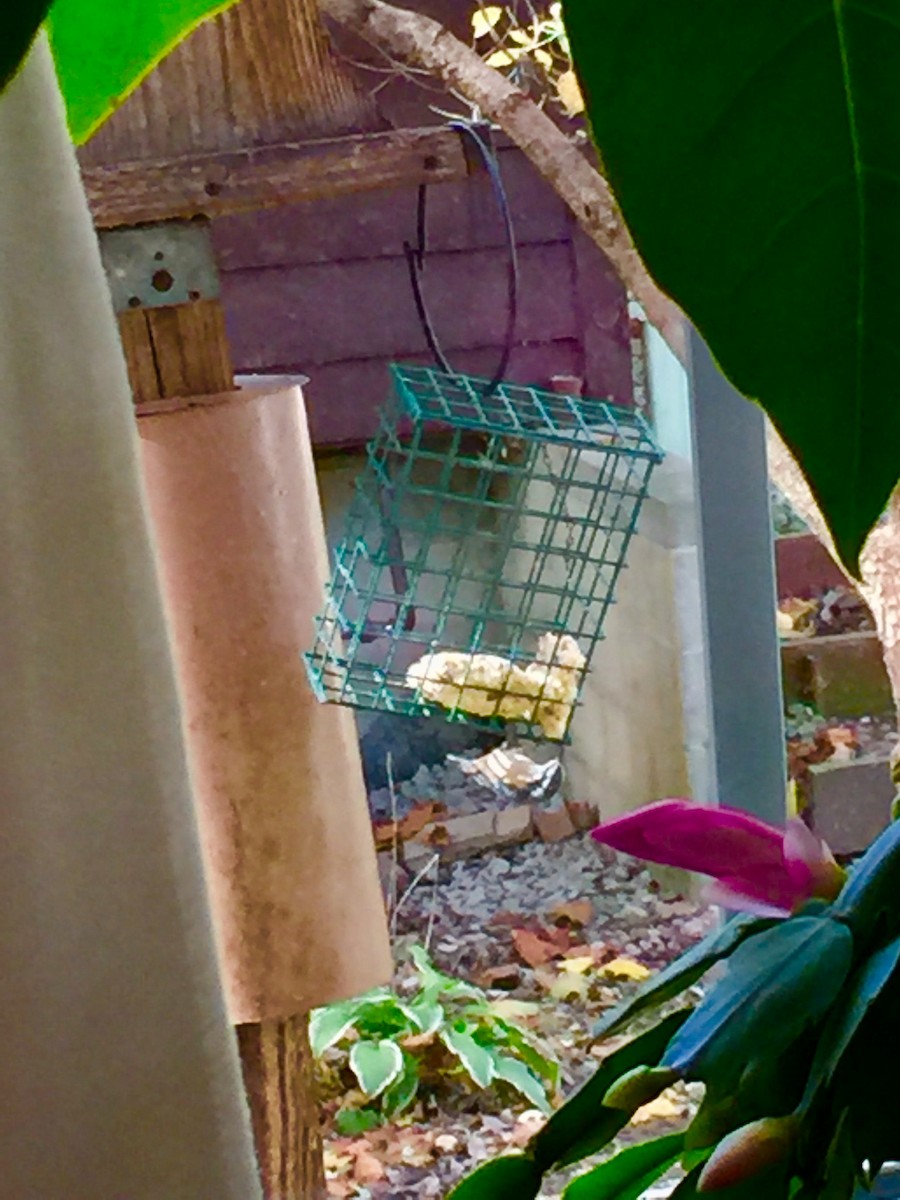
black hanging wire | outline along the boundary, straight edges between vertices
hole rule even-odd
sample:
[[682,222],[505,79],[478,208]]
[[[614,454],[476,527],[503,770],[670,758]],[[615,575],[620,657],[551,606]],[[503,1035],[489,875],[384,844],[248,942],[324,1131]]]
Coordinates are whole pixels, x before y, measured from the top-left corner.
[[[477,149],[491,182],[504,225],[507,248],[507,283],[508,313],[501,356],[493,376],[482,392],[482,399],[490,398],[503,381],[514,346],[518,301],[518,265],[512,216],[496,153],[489,140],[484,137],[475,123],[459,117],[448,125],[468,137]],[[393,500],[393,490],[388,484],[379,491],[379,507],[388,538],[391,584],[396,597],[393,618],[387,621],[364,620],[361,628],[342,621],[341,632],[344,639],[356,638],[365,645],[382,637],[396,635],[409,586],[402,541],[399,531],[390,516],[390,505]],[[426,207],[427,185],[422,183],[417,191],[416,246],[404,241],[404,252],[417,311],[429,349],[439,369],[451,376],[455,374],[439,344],[425,299],[422,283],[427,247],[427,214]],[[417,620],[416,607],[407,604],[402,624],[405,633],[414,630]]]
[[[488,138],[484,137],[481,131],[484,127],[463,118],[450,121],[450,126],[469,138],[479,154],[491,182],[505,229],[507,249],[507,288],[508,312],[502,352],[495,373],[481,395],[486,399],[495,392],[504,379],[514,345],[518,303],[518,264],[512,216],[496,153]],[[429,349],[439,369],[452,377],[456,373],[449,363],[438,341],[425,299],[422,283],[427,249],[427,231],[426,210],[427,184],[423,183],[418,190],[417,213],[417,241],[415,246],[405,241],[404,248],[415,305]]]

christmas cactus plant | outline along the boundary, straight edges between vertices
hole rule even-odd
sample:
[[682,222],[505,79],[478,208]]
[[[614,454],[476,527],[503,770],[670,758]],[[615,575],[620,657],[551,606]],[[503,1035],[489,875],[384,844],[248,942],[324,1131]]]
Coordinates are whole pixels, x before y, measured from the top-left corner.
[[[885,1162],[900,1159],[900,1128],[895,1109],[895,1032],[900,993],[900,910],[894,900],[900,864],[900,824],[891,824],[845,877],[813,835],[771,828],[738,814],[666,802],[596,829],[597,840],[670,864],[683,865],[722,878],[723,851],[738,867],[728,879],[729,893],[770,915],[740,915],[661,972],[600,1024],[598,1038],[611,1038],[680,998],[685,1002],[608,1056],[592,1079],[550,1118],[522,1153],[488,1163],[457,1186],[453,1200],[527,1200],[538,1195],[544,1175],[600,1151],[621,1131],[636,1111],[678,1080],[702,1082],[705,1096],[688,1130],[634,1146],[575,1178],[562,1195],[568,1200],[619,1200],[636,1196],[677,1163],[687,1171],[674,1193],[678,1200],[714,1192],[724,1200],[849,1198],[859,1184],[868,1185]],[[717,963],[725,969],[695,1008],[687,993]]]
[[[659,285],[681,305],[736,388],[763,406],[802,466],[845,567],[858,575],[862,546],[895,490],[900,466],[895,332],[900,316],[896,278],[900,249],[895,216],[900,196],[900,13],[895,0],[749,0],[733,5],[711,0],[563,0],[564,22],[598,154],[640,255]],[[458,1185],[454,1200],[531,1200],[547,1172],[570,1165],[608,1145],[637,1109],[677,1079],[704,1084],[704,1101],[686,1132],[632,1146],[567,1185],[565,1200],[634,1200],[676,1163],[684,1169],[674,1200],[710,1193],[729,1200],[845,1200],[870,1185],[884,1163],[900,1158],[900,1123],[895,1116],[895,1039],[900,1013],[900,823],[891,823],[845,876],[819,841],[797,822],[773,830],[741,814],[697,809],[671,800],[596,831],[597,840],[657,861],[670,862],[712,876],[714,899],[745,912],[663,971],[598,1029],[598,1037],[621,1035],[641,1016],[642,1032],[608,1054],[593,1079],[554,1114],[521,1155],[488,1163]],[[716,966],[697,1007],[687,990]]]

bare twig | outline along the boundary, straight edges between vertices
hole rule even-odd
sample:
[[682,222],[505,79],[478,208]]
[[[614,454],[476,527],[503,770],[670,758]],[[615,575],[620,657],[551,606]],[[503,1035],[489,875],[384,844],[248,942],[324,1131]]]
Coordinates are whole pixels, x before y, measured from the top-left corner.
[[627,289],[640,303],[646,315],[682,363],[686,361],[685,321],[678,306],[656,286],[640,259],[605,179],[560,128],[524,93],[443,26],[425,15],[378,0],[322,0],[322,10],[337,22],[389,56],[430,72],[498,125],[514,141],[569,208],[587,234],[607,256]]
[[439,862],[440,855],[436,852],[413,878],[401,896],[397,904],[395,912],[395,916],[400,912],[407,899],[409,898],[417,886]]
[[390,808],[393,833],[391,845],[391,865],[388,889],[388,910],[390,914],[391,932],[393,938],[396,934],[396,914],[399,870],[399,840],[397,799],[392,766],[392,753],[388,751],[385,762],[390,800]]

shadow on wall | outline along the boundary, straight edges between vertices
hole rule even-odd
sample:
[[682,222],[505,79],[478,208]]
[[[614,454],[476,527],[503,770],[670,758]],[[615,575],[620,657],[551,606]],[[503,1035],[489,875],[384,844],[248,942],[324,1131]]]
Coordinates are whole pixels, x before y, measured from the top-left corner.
[[[600,567],[594,601],[573,614],[572,634],[586,640],[601,620],[604,636],[596,647],[571,729],[571,744],[564,753],[569,798],[596,805],[603,820],[668,795],[687,795],[690,791],[682,714],[682,670],[683,644],[676,608],[675,553],[684,533],[676,518],[679,503],[671,482],[684,476],[677,463],[667,459],[654,473],[637,529],[628,546],[626,564],[615,581],[614,602],[607,607],[605,598],[613,579],[608,566]],[[597,554],[608,561],[617,559],[624,532],[616,515],[609,512],[601,494],[602,512],[595,514],[597,527],[607,526],[605,548],[598,547]],[[572,516],[584,518],[598,497],[591,488],[574,486],[567,490],[565,505]],[[536,623],[558,617],[551,587],[538,595],[531,616]],[[553,536],[561,541],[547,561],[560,576],[566,569],[566,529],[560,524]],[[531,493],[553,486],[541,480],[530,486],[528,509],[541,511],[547,507],[547,497]],[[532,570],[533,553],[518,550],[512,570],[525,579]],[[534,544],[542,530],[528,528],[533,519],[525,517],[519,541]],[[587,454],[577,469],[587,475],[598,466]],[[623,478],[618,485],[627,490],[629,482]],[[577,558],[568,569],[579,569]],[[546,453],[558,456],[557,447]]]

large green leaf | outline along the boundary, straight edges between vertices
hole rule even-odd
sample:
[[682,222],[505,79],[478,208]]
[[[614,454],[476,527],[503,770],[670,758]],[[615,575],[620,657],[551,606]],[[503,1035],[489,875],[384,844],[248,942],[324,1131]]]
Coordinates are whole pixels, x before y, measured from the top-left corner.
[[897,877],[900,872],[900,821],[892,821],[868,848],[865,853],[852,868],[847,882],[834,903],[832,911],[835,917],[849,924],[861,945],[865,945],[873,940],[886,940],[900,933],[900,907],[897,903]]
[[623,1029],[640,1014],[658,1006],[680,994],[696,982],[715,964],[732,953],[747,938],[777,924],[775,919],[762,919],[744,914],[735,918],[692,947],[651,978],[634,994],[601,1018],[593,1031],[596,1038],[611,1036]]
[[57,71],[66,105],[70,132],[76,144],[85,141],[175,45],[204,20],[228,8],[235,0],[55,0],[48,23]]
[[593,1169],[575,1178],[564,1191],[562,1200],[637,1200],[666,1171],[679,1161],[683,1145],[683,1134],[671,1134],[630,1147]]
[[482,1165],[456,1185],[448,1195],[448,1200],[534,1200],[541,1188],[542,1173],[530,1157],[523,1155],[509,1155],[490,1161]]
[[493,1058],[493,1078],[506,1082],[531,1102],[534,1107],[547,1114],[552,1110],[544,1086],[537,1077],[522,1061],[494,1051]]
[[564,0],[564,13],[576,66],[602,161],[641,254],[658,283],[680,303],[702,333],[724,372],[745,395],[759,400],[793,448],[823,508],[842,556],[854,570],[864,537],[883,509],[900,471],[900,344],[895,333],[900,323],[900,243],[895,216],[900,209],[900,11],[895,0],[671,0],[650,6],[643,0]]
[[730,958],[727,972],[673,1038],[661,1062],[687,1077],[724,1084],[726,1080],[737,1079],[752,1059],[767,1054],[774,1057],[783,1053],[807,1026],[822,1018],[838,994],[848,974],[852,960],[853,938],[848,928],[826,917],[794,917],[743,943]]
[[836,1068],[872,1006],[895,975],[900,959],[900,937],[876,952],[863,965],[853,980],[847,996],[841,1005],[837,1006],[825,1026],[814,1058],[804,1098],[804,1107],[810,1105],[820,1087],[827,1086]]
[[2,91],[17,71],[28,50],[50,7],[52,0],[8,0],[0,17],[0,91]]
[[656,1066],[672,1038],[690,1015],[691,1009],[684,1009],[671,1014],[658,1024],[611,1054],[602,1062],[593,1076],[562,1106],[556,1111],[546,1124],[531,1140],[529,1148],[540,1168],[545,1171],[554,1165],[560,1167],[576,1162],[601,1149],[627,1124],[631,1114],[621,1110],[604,1107],[602,1101],[609,1088],[625,1074],[642,1065]]
[[494,1074],[494,1059],[491,1051],[480,1044],[472,1035],[472,1027],[442,1029],[439,1035],[444,1044],[458,1059],[475,1084],[483,1089],[489,1086]]
[[349,1058],[350,1065],[364,1093],[370,1098],[375,1098],[400,1076],[404,1068],[404,1058],[402,1050],[394,1041],[358,1041],[352,1046]]

